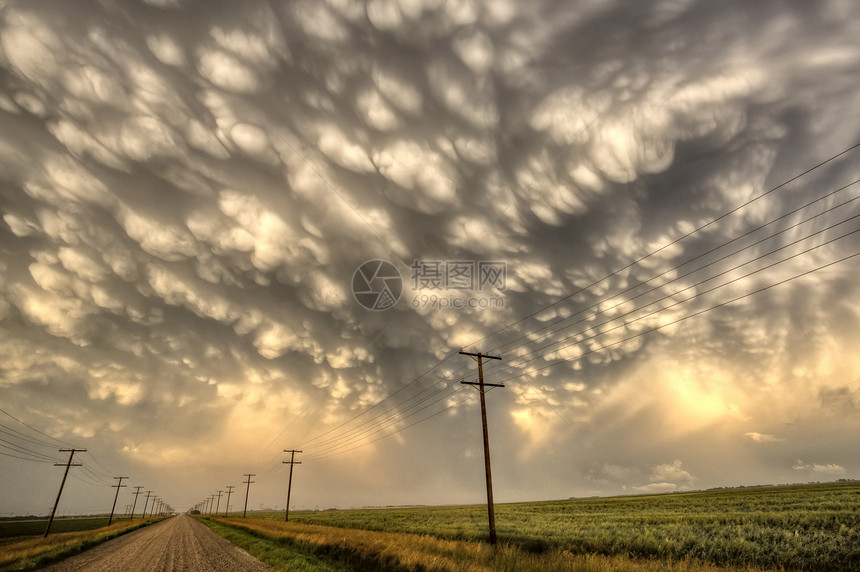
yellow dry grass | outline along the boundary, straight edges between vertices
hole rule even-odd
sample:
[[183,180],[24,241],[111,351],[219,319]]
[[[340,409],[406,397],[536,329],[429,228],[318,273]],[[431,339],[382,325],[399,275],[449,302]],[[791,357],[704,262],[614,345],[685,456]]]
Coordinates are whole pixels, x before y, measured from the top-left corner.
[[51,534],[47,537],[37,536],[26,537],[0,545],[0,571],[31,569],[37,560],[49,554],[59,557],[66,554],[71,555],[91,546],[152,522],[154,520],[138,521],[124,521],[115,523],[107,527],[91,530]]
[[724,568],[692,561],[671,562],[627,558],[622,556],[578,555],[562,549],[548,549],[536,555],[515,544],[501,544],[494,548],[486,543],[442,539],[427,535],[370,531],[256,519],[218,518],[214,520],[273,541],[287,542],[301,550],[349,564],[371,564],[390,569],[477,572],[515,571],[519,572],[552,570],[557,571],[595,572],[618,571],[675,572],[705,571],[710,572],[753,572],[759,568]]

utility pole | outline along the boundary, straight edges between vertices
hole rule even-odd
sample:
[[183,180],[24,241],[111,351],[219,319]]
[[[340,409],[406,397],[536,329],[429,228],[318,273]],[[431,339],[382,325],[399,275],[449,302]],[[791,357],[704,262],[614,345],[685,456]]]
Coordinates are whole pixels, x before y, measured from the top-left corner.
[[134,512],[136,507],[136,503],[141,492],[140,492],[143,487],[144,486],[136,486],[135,489],[134,496],[135,496],[131,511],[131,516],[130,520],[133,520],[134,516]]
[[145,502],[142,515],[142,518],[146,519],[146,513],[147,507],[150,497],[150,496],[153,491],[149,490],[147,492],[146,490],[146,495]]
[[486,410],[485,393],[485,387],[504,387],[504,384],[489,384],[484,382],[483,373],[483,359],[492,359],[501,360],[501,356],[495,356],[485,355],[481,353],[472,353],[460,351],[460,355],[466,355],[472,357],[478,364],[479,382],[471,382],[461,381],[462,384],[477,386],[479,390],[482,421],[484,451],[487,493],[488,516],[489,526],[489,538],[491,546],[496,544],[496,536],[494,506],[492,487],[491,467]]
[[115,481],[118,479],[119,481],[117,485],[113,485],[111,486],[117,489],[109,520],[108,527],[112,522],[113,518],[116,504],[120,488],[124,488],[127,486],[122,484],[123,479],[127,479],[130,477],[124,476],[117,477],[113,477]]
[[229,504],[233,489],[236,488],[232,485],[230,485],[225,488],[229,489],[227,491],[227,499],[225,509],[225,517],[228,516],[229,512]]
[[221,496],[224,491],[218,490],[217,493],[217,501],[216,506],[215,515],[217,517],[220,506],[220,500]]
[[[68,452],[70,453],[68,461],[65,465],[65,470],[61,483],[57,497],[55,502],[43,537],[47,537],[49,533],[64,486],[70,467],[75,466],[82,466],[81,462],[73,464],[72,460],[75,452],[86,452],[86,449],[73,449],[60,449],[59,452]],[[62,463],[55,463],[54,466],[64,466]]]
[[288,522],[289,511],[290,505],[291,483],[292,479],[293,467],[296,464],[301,464],[300,460],[295,462],[294,457],[296,453],[302,453],[302,451],[296,450],[284,450],[285,454],[288,451],[291,455],[290,461],[283,461],[282,463],[291,465],[290,466],[288,485],[288,489],[285,513],[285,522]]
[[243,518],[246,518],[248,498],[250,485],[255,482],[250,479],[256,474],[244,474],[242,475],[248,477],[248,481],[243,481],[243,483],[247,484],[245,501],[243,513]]

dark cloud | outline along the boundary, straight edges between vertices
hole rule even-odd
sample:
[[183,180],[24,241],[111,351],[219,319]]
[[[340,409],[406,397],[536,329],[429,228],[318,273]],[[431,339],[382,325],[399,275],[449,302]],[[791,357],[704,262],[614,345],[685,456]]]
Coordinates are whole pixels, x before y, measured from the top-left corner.
[[[488,366],[488,375],[509,385],[492,395],[494,441],[526,453],[499,459],[503,498],[544,498],[582,493],[666,490],[855,471],[850,433],[826,441],[856,408],[857,266],[849,260],[688,320],[688,316],[856,253],[852,222],[854,186],[792,214],[793,210],[859,177],[851,153],[688,236],[697,228],[857,142],[857,111],[858,13],[850,2],[732,2],[572,3],[340,1],[278,2],[1,3],[0,12],[0,212],[0,312],[4,403],[53,435],[102,451],[109,465],[143,477],[183,472],[175,494],[201,496],[250,469],[275,488],[279,450],[334,429],[315,449],[321,457],[363,443],[338,425],[405,387],[367,417],[404,403],[370,440],[420,419],[405,401],[469,374],[458,348],[502,352],[505,360]],[[473,399],[405,432],[345,455],[304,465],[321,487],[312,494],[324,505],[471,500],[475,489],[452,476],[478,453]],[[506,262],[504,291],[414,289],[414,261]],[[374,314],[356,304],[349,287],[360,263],[380,257],[399,266],[405,295],[394,308]],[[442,309],[421,304],[465,296],[502,301],[492,308]],[[468,396],[456,382],[427,415]],[[31,470],[25,462],[3,471],[20,483]],[[359,475],[385,467],[385,479]],[[725,467],[750,466],[740,477]],[[407,383],[446,360],[411,387]]]

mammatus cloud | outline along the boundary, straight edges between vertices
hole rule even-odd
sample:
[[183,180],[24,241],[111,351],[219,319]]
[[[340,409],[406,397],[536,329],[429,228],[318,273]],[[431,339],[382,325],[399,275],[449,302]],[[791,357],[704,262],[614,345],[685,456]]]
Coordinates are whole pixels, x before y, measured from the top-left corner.
[[[796,461],[810,447],[852,475],[858,395],[856,259],[836,262],[856,253],[856,155],[847,154],[760,198],[755,198],[857,142],[857,64],[860,58],[856,7],[838,1],[801,5],[691,2],[620,3],[374,2],[320,2],[106,3],[90,6],[7,3],[0,7],[0,339],[4,404],[51,435],[109,452],[111,466],[168,471],[195,464],[182,491],[256,469],[273,488],[280,473],[278,450],[326,434],[315,442],[319,463],[307,463],[324,503],[423,502],[470,499],[474,489],[454,477],[475,436],[475,405],[458,381],[473,374],[456,350],[498,352],[504,359],[487,367],[487,378],[508,385],[491,395],[491,421],[500,440],[523,452],[497,461],[509,499],[627,491],[647,492],[777,480],[791,464],[812,475],[828,472]],[[455,297],[464,291],[410,287],[413,261],[504,261],[506,288],[465,293],[502,299],[501,305],[464,309],[412,306],[422,296]],[[404,276],[404,298],[391,310],[369,313],[351,297],[351,278],[358,265],[377,258],[392,261]],[[433,466],[410,444],[418,440],[442,459]],[[355,477],[367,466],[385,469],[387,480]],[[348,426],[340,426],[390,394],[396,396]],[[20,482],[30,475],[26,463],[7,469]],[[433,413],[425,423],[374,442]]]

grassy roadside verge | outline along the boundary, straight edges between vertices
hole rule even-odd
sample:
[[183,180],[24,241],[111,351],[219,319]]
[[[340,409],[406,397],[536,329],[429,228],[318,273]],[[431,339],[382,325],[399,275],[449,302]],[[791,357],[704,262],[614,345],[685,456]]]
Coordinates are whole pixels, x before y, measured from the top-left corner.
[[[722,567],[690,561],[672,562],[613,556],[575,554],[561,548],[550,548],[539,553],[530,552],[520,545],[503,543],[494,548],[483,542],[442,539],[427,535],[347,529],[335,527],[270,521],[258,519],[214,518],[201,520],[228,540],[234,541],[226,532],[235,531],[237,537],[245,539],[253,548],[236,543],[277,570],[389,570],[393,572],[456,571],[485,572],[505,571],[514,572],[542,572],[546,570],[577,572],[640,571],[651,572],[688,572],[695,571],[719,572],[759,571],[754,567]],[[280,550],[314,556],[327,565],[333,562],[341,564],[343,568],[297,568],[264,559],[262,554]]]
[[106,541],[161,520],[161,518],[133,521],[123,521],[95,530],[51,534],[46,538],[40,537],[27,537],[0,545],[0,572],[29,571],[80,553],[87,549]]
[[215,521],[209,518],[197,518],[201,522],[214,532],[276,570],[303,572],[346,572],[352,569],[336,562],[325,560],[310,553],[302,551],[287,541],[259,535],[246,529]]

